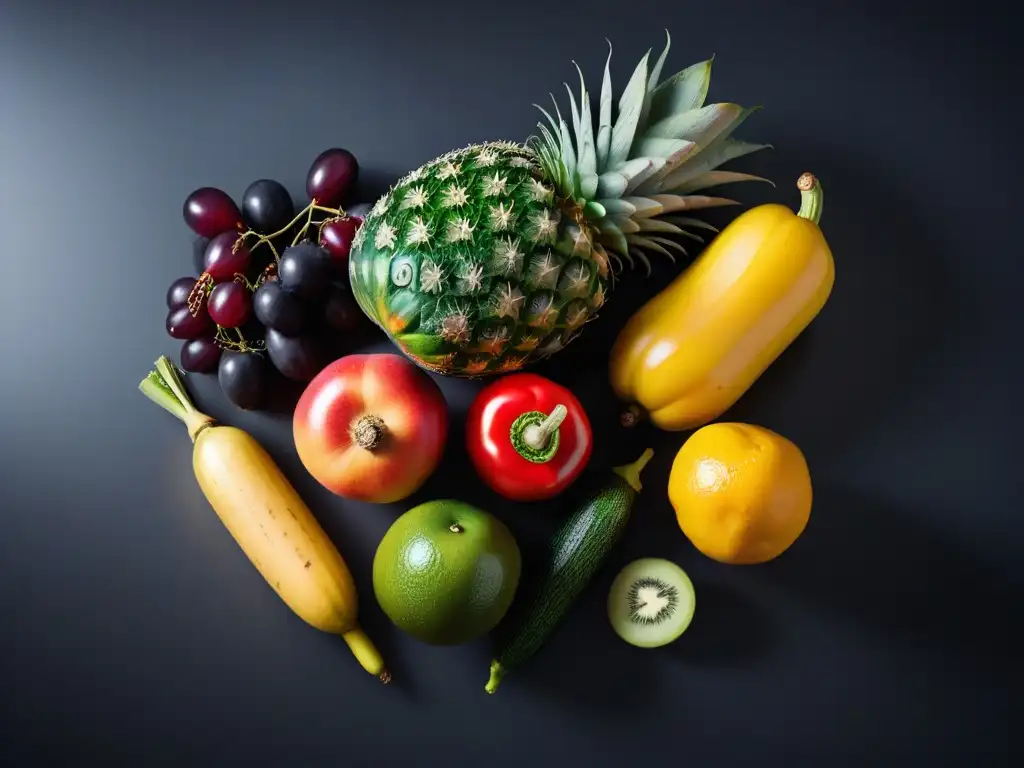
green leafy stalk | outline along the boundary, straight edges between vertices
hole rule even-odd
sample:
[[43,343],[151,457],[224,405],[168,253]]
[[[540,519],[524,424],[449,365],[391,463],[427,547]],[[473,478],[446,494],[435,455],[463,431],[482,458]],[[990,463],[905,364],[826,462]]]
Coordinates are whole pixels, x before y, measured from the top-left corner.
[[[539,133],[527,142],[538,157],[546,179],[554,185],[559,199],[576,201],[601,237],[601,243],[619,267],[624,260],[632,267],[638,262],[649,268],[648,254],[665,252],[652,237],[631,238],[640,231],[632,226],[631,219],[660,218],[667,213],[738,203],[695,193],[709,187],[742,181],[769,181],[753,175],[718,169],[723,164],[772,145],[751,143],[732,138],[733,131],[761,107],[746,107],[730,102],[706,104],[713,56],[661,80],[672,41],[667,30],[665,46],[659,58],[651,65],[651,50],[643,56],[618,99],[616,111],[610,71],[611,43],[604,70],[598,112],[593,114],[583,75],[576,65],[580,80],[578,96],[567,85],[572,131],[554,101],[554,114],[538,106],[545,119],[538,123]],[[688,233],[650,223],[641,230],[684,235]],[[632,203],[637,200],[647,200],[646,212]]]
[[186,420],[187,411],[181,402],[167,384],[158,371],[153,369],[139,385],[140,390],[148,398],[183,422]]
[[189,396],[183,382],[182,376],[166,355],[162,355],[155,363],[155,367],[139,385],[139,389],[146,397],[177,418],[186,425],[193,440],[202,428],[213,423],[212,418],[196,409]]

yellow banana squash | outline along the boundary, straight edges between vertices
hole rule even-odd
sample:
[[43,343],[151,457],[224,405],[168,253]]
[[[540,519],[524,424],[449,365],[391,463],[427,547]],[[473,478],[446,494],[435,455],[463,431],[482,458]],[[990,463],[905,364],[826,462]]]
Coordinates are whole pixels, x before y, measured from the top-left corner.
[[802,201],[798,213],[781,204],[765,204],[746,211],[723,229],[692,265],[638,311],[621,330],[610,355],[610,382],[617,396],[630,405],[622,417],[627,427],[644,417],[663,430],[673,431],[695,429],[717,418],[730,408],[820,312],[831,292],[834,281],[834,258],[819,225],[823,199],[822,186],[812,174],[804,173],[797,182]]

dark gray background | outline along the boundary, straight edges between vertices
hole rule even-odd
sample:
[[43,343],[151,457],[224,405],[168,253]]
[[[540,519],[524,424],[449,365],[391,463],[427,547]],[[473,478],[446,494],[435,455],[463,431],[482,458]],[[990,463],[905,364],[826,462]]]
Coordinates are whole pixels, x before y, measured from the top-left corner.
[[[777,758],[808,765],[859,764],[928,754],[935,765],[997,764],[1022,757],[1009,720],[1010,691],[1020,689],[1021,509],[1019,414],[1011,362],[1018,344],[1021,248],[1012,231],[1021,167],[1014,102],[1021,61],[1011,59],[1010,27],[984,2],[951,13],[897,2],[513,3],[280,3],[227,6],[21,2],[0,2],[0,255],[4,275],[0,341],[0,752],[6,765],[66,762],[142,765],[405,764],[736,765]],[[287,415],[243,414],[227,405],[210,379],[194,383],[199,406],[263,440],[319,516],[357,575],[364,625],[386,655],[396,683],[384,688],[360,669],[340,640],[308,629],[260,580],[198,492],[185,429],[135,390],[157,355],[179,350],[163,330],[165,286],[190,270],[190,240],[179,210],[192,188],[214,184],[237,196],[254,178],[276,177],[299,195],[310,160],[330,145],[351,148],[363,163],[369,200],[400,174],[450,148],[485,139],[527,137],[539,116],[531,106],[573,79],[575,58],[598,91],[607,35],[614,42],[613,75],[619,89],[647,47],[660,51],[666,26],[673,34],[671,72],[716,53],[710,98],[766,106],[740,132],[776,148],[734,164],[778,183],[735,190],[746,203],[798,200],[792,183],[804,169],[818,173],[827,192],[822,224],[838,262],[835,292],[815,323],[726,418],[760,423],[793,439],[808,456],[816,494],[811,523],[799,543],[775,563],[749,569],[720,566],[695,553],[676,526],[664,492],[668,468],[685,434],[620,433],[604,374],[608,347],[623,319],[676,273],[661,263],[651,279],[631,275],[581,342],[541,371],[577,389],[597,429],[594,474],[650,445],[657,450],[630,533],[572,616],[536,658],[487,698],[488,640],[456,648],[428,648],[394,631],[375,605],[368,576],[376,543],[398,513],[421,500],[456,495],[499,514],[513,528],[530,565],[573,497],[540,507],[502,503],[467,472],[459,428],[475,384],[442,381],[455,416],[443,469],[409,502],[384,508],[339,501],[315,486],[296,460]],[[699,594],[694,626],[677,644],[655,652],[631,649],[612,635],[602,610],[610,579],[623,564],[640,555],[671,557],[690,571]],[[389,350],[378,335],[362,348]]]

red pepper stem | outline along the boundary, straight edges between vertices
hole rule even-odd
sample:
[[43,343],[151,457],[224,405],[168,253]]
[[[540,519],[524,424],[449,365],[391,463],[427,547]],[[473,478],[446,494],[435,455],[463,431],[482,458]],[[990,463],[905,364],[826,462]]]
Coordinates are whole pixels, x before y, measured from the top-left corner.
[[518,454],[531,463],[542,464],[552,460],[558,453],[560,441],[559,427],[567,416],[568,412],[564,405],[557,405],[549,415],[539,411],[528,411],[520,415],[511,425],[509,436],[512,445]]
[[525,428],[523,434],[523,441],[531,448],[538,451],[544,450],[548,445],[550,438],[562,423],[568,414],[568,409],[564,405],[558,404],[540,425],[530,425]]

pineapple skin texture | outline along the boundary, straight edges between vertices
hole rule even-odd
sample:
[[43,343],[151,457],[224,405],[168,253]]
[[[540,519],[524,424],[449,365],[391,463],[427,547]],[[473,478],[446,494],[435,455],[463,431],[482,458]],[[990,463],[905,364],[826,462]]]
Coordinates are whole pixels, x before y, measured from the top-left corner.
[[597,232],[574,201],[561,200],[531,149],[511,142],[489,142],[445,153],[403,177],[374,207],[359,230],[350,255],[350,284],[359,306],[409,358],[428,370],[450,376],[477,378],[519,370],[557,352],[571,342],[604,303],[610,275],[608,255],[596,240]]

